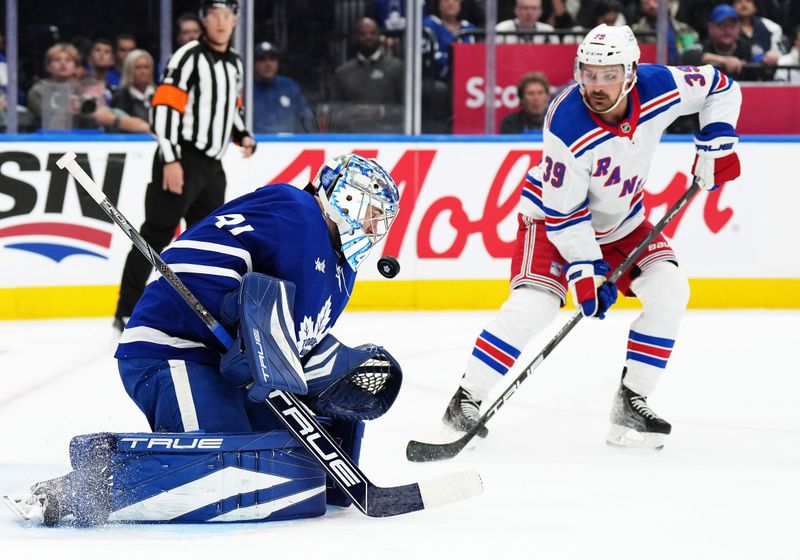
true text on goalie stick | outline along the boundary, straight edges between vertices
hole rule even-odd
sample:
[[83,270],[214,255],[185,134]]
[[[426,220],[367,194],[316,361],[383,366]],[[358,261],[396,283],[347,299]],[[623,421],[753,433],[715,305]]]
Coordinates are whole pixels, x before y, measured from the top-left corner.
[[[447,459],[455,457],[507,401],[514,394],[521,384],[558,345],[577,324],[583,318],[583,314],[578,310],[547,344],[542,350],[480,418],[475,426],[458,439],[452,442],[439,444],[422,442],[414,440],[408,442],[406,452],[407,459],[416,462],[423,462]],[[644,250],[700,189],[696,180],[691,186],[666,213],[650,232],[609,276],[607,282],[616,283],[619,279],[634,263]]]
[[[431,480],[394,487],[378,487],[371,483],[359,468],[319,424],[310,412],[293,394],[275,389],[264,402],[278,417],[293,436],[305,446],[354,503],[359,510],[369,516],[379,517],[403,514],[471,497],[482,492],[482,483],[476,471],[465,471],[439,477]],[[182,282],[171,268],[153,250],[75,160],[75,152],[68,152],[58,160],[57,165],[62,169],[66,169],[125,233],[150,262],[204,323],[224,347],[228,348],[234,343],[229,334]]]

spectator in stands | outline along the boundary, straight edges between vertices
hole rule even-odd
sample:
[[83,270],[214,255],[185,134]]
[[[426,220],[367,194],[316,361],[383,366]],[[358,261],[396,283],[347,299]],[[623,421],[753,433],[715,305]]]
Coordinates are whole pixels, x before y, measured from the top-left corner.
[[80,103],[73,122],[76,129],[100,130],[112,133],[150,133],[150,127],[148,122],[140,118],[131,116],[121,109],[109,107],[106,103],[106,84],[94,78],[86,78],[79,83],[78,99]]
[[733,7],[727,4],[719,4],[710,12],[708,24],[708,39],[701,44],[696,44],[686,50],[681,60],[683,64],[692,65],[712,64],[717,67],[736,80],[757,80],[762,76],[758,69],[743,67],[752,60],[752,52],[749,42],[740,35],[740,26],[737,13]]
[[[672,10],[669,10],[669,16],[667,32],[668,64],[673,65],[677,64],[680,58],[687,48],[699,41],[699,35],[692,27],[685,23],[678,21],[674,16]],[[656,31],[658,15],[659,0],[641,0],[640,5],[642,16],[631,28],[635,32]],[[644,36],[639,38],[639,43],[656,43],[656,36]],[[670,0],[670,9],[678,0]]]
[[261,42],[254,48],[253,120],[254,133],[277,133],[281,132],[296,133],[311,132],[315,131],[314,116],[298,84],[292,79],[278,74],[279,70],[279,51],[276,46],[269,42]]
[[380,30],[376,22],[370,18],[363,18],[356,23],[354,36],[356,56],[340,66],[334,74],[330,120],[328,127],[332,130],[355,132],[369,132],[400,133],[403,129],[404,66],[401,61],[385,53],[381,48]]
[[514,11],[515,18],[502,21],[495,26],[495,32],[516,32],[515,34],[505,35],[498,34],[496,38],[497,43],[513,44],[518,43],[530,43],[541,44],[547,42],[554,44],[560,43],[557,36],[547,36],[538,35],[537,32],[549,32],[554,31],[554,27],[538,20],[542,17],[542,0],[516,0]]
[[45,68],[49,77],[35,83],[29,90],[27,98],[27,106],[29,110],[35,117],[37,125],[46,130],[71,130],[73,126],[73,117],[77,109],[76,104],[78,89],[78,84],[75,73],[79,63],[79,54],[77,49],[69,43],[57,43],[48,49],[45,56]]
[[550,100],[550,85],[546,76],[540,72],[531,72],[522,76],[517,88],[520,105],[520,109],[507,115],[502,119],[500,127],[500,134],[517,134],[532,131],[541,130]]
[[[86,77],[94,79],[104,84],[106,89],[106,105],[110,105],[113,85],[109,83],[109,73],[114,70],[115,61],[112,42],[109,39],[101,38],[95,40],[89,53]],[[113,78],[113,72],[111,77]]]
[[783,35],[781,26],[771,20],[756,15],[756,6],[754,0],[734,0],[732,5],[738,15],[742,35],[751,43],[753,62],[762,62],[768,65],[776,65],[781,53]]
[[147,51],[140,49],[134,49],[128,53],[122,68],[122,76],[119,89],[115,92],[112,98],[112,107],[125,111],[128,115],[136,117],[149,123],[149,111],[151,98],[155,91],[154,76],[154,61],[152,57]]
[[114,89],[120,86],[124,62],[128,54],[137,47],[136,39],[133,35],[126,33],[122,33],[117,36],[114,42],[114,48],[115,66],[108,71],[106,78],[107,83]]
[[[778,64],[785,66],[800,66],[800,26],[796,26],[793,35],[793,45],[789,53],[782,55],[779,59]],[[781,79],[790,83],[800,85],[800,69],[780,70],[776,75],[776,79]]]
[[195,12],[185,12],[178,17],[177,24],[178,27],[176,35],[176,43],[179,48],[190,41],[199,39],[201,34],[201,23],[198,14]]
[[[441,79],[448,79],[451,69],[451,45],[458,32],[468,30],[475,29],[475,25],[469,21],[459,19],[463,0],[438,0],[432,15],[425,17],[423,21],[423,26],[430,30],[435,39],[433,50],[433,55],[438,75]],[[476,36],[467,34],[461,37],[460,41],[466,43],[476,43]]]
[[114,132],[149,132],[149,125],[140,119],[130,116],[119,110],[112,110],[107,107],[105,100],[105,83],[89,78],[80,82],[75,78],[79,60],[78,50],[72,45],[67,43],[58,43],[47,50],[45,63],[49,78],[37,82],[28,93],[28,108],[37,118],[42,128],[46,130],[101,129]]

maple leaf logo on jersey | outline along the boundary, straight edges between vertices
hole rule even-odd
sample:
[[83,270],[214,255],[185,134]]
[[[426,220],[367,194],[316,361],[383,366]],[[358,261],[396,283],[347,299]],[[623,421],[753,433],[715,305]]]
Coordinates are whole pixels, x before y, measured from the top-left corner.
[[329,328],[331,305],[331,297],[329,296],[323,305],[317,316],[315,323],[310,316],[305,316],[301,323],[298,335],[298,347],[301,358],[320,341],[324,338],[330,328]]

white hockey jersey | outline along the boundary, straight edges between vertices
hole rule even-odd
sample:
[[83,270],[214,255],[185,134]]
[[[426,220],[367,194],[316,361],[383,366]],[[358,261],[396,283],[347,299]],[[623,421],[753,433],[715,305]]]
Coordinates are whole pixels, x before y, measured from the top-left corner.
[[644,186],[654,152],[664,130],[679,116],[697,113],[705,136],[734,135],[741,102],[741,92],[738,84],[710,65],[698,67],[672,67],[643,64],[638,67],[638,79],[628,98],[629,108],[627,117],[615,126],[607,123],[585,106],[577,83],[565,90],[551,104],[544,122],[544,148],[541,162],[528,172],[521,194],[520,211],[531,218],[544,221],[548,237],[567,262],[602,259],[600,245],[622,239],[644,221]]

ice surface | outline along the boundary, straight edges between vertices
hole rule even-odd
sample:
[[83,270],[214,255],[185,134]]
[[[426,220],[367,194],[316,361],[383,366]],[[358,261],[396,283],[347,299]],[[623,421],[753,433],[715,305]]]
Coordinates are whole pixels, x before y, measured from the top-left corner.
[[[674,426],[662,453],[615,449],[606,446],[607,415],[624,358],[627,329],[636,311],[613,311],[605,321],[583,321],[542,364],[489,424],[490,436],[447,463],[411,464],[403,456],[409,438],[430,440],[439,436],[439,418],[457,383],[472,343],[491,314],[474,312],[422,313],[345,313],[334,331],[343,342],[353,345],[369,341],[384,344],[404,367],[405,383],[395,407],[385,417],[368,424],[361,467],[377,485],[397,485],[469,468],[480,470],[487,490],[475,499],[390,519],[369,519],[354,509],[331,508],[324,518],[291,522],[202,526],[114,525],[85,530],[66,527],[50,529],[27,525],[0,508],[0,546],[3,558],[170,558],[179,554],[183,558],[350,558],[613,559],[638,558],[783,559],[800,557],[800,539],[797,535],[800,498],[800,369],[797,359],[800,336],[800,312],[760,311],[689,312],[666,374],[650,404]],[[127,398],[116,373],[110,319],[0,322],[0,494],[19,493],[32,483],[67,471],[67,443],[73,435],[98,431],[147,431],[145,419]],[[569,317],[562,313],[549,331],[530,345],[518,364],[524,365]]]

